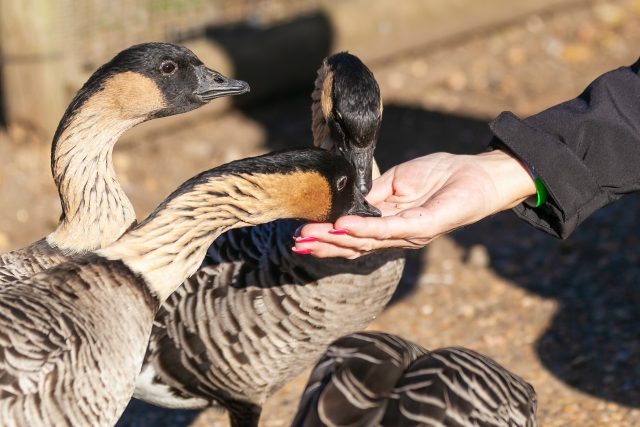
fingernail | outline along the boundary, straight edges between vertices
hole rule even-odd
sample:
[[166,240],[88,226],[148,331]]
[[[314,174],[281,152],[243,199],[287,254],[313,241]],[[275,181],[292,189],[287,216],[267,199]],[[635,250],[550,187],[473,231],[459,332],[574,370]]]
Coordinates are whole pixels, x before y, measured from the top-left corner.
[[313,250],[309,249],[298,249],[294,247],[293,246],[292,251],[297,254],[304,255],[311,254]]
[[343,235],[347,234],[347,230],[343,229],[333,229],[327,232],[334,235]]
[[318,239],[314,237],[296,237],[295,239],[296,243],[305,243],[316,242]]

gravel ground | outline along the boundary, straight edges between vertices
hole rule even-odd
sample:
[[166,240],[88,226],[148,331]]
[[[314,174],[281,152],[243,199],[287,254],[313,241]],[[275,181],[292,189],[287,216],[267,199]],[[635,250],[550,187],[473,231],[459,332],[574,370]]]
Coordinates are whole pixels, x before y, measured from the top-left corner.
[[[558,241],[521,223],[510,213],[499,215],[434,242],[425,250],[408,253],[409,262],[395,301],[370,328],[396,333],[430,348],[460,344],[488,354],[535,385],[539,398],[539,419],[542,426],[640,426],[640,267],[638,253],[640,197],[631,196],[595,214],[567,241]],[[388,62],[371,64],[383,91],[386,106],[378,157],[383,168],[415,156],[435,151],[474,152],[482,150],[488,138],[486,122],[505,109],[525,116],[576,95],[594,78],[605,71],[634,61],[640,53],[640,1],[590,2],[516,22]],[[310,140],[307,94],[265,106],[219,114],[212,112],[177,121],[172,131],[155,132],[151,127],[130,133],[114,152],[118,174],[142,218],[167,192],[196,171],[233,159]],[[48,173],[48,147],[15,131],[6,145],[0,141],[0,157],[12,159],[0,172],[0,250],[9,250],[45,234],[57,222],[58,201]],[[162,411],[134,402],[120,425],[125,426],[226,426],[225,416],[211,411]],[[264,406],[263,426],[287,426],[305,381],[302,377],[282,389]]]

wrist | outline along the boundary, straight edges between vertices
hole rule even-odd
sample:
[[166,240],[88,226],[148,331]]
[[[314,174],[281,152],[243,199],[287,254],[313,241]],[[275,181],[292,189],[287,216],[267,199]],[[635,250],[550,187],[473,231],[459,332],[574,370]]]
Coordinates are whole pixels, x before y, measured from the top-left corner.
[[523,202],[529,198],[537,194],[536,184],[534,178],[529,171],[526,165],[509,152],[501,149],[497,149],[490,152],[481,154],[484,166],[492,180],[502,205],[502,210],[510,209]]

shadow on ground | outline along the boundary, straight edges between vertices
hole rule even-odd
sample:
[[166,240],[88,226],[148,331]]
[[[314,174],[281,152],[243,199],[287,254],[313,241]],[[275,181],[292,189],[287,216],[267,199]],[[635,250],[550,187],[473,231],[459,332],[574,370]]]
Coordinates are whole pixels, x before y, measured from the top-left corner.
[[453,234],[456,240],[467,247],[479,242],[489,248],[492,267],[497,273],[529,291],[559,301],[559,307],[549,327],[536,343],[536,350],[543,364],[557,377],[572,387],[600,398],[610,400],[633,407],[640,407],[640,287],[640,258],[638,252],[640,229],[637,213],[640,209],[640,196],[631,196],[598,212],[580,226],[568,240],[561,241],[534,230],[519,220],[512,214],[503,214]]

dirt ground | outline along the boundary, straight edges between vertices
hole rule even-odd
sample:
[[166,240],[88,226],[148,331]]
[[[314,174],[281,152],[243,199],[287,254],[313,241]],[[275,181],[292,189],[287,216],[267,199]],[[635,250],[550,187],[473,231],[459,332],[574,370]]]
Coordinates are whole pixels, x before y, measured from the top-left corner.
[[[423,250],[408,253],[408,264],[395,300],[370,328],[399,334],[428,348],[461,344],[487,354],[535,385],[539,400],[538,413],[541,426],[640,426],[640,268],[638,248],[640,197],[631,196],[595,214],[567,241],[556,240],[524,224],[507,212],[442,238]],[[461,40],[453,41],[386,62],[370,64],[381,86],[385,101],[385,113],[377,157],[383,169],[414,156],[442,150],[463,153],[482,151],[489,137],[486,123],[505,109],[524,117],[577,95],[590,81],[607,70],[634,62],[640,54],[640,0],[606,2],[591,2],[510,23]],[[157,131],[151,124],[129,133],[114,151],[117,173],[142,218],[172,189],[195,172],[237,158],[310,141],[309,94],[301,94],[258,106],[220,113],[212,110],[172,120],[170,130]],[[5,160],[0,171],[0,251],[6,251],[39,238],[55,226],[60,209],[48,169],[48,146],[20,131],[0,135],[0,158]],[[209,411],[166,411],[133,402],[119,426],[227,426],[225,415]],[[262,426],[287,426],[306,378],[300,377],[271,398],[264,407]]]

